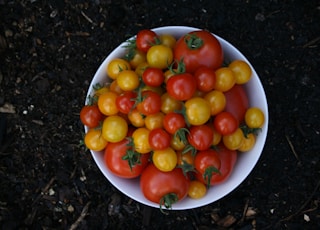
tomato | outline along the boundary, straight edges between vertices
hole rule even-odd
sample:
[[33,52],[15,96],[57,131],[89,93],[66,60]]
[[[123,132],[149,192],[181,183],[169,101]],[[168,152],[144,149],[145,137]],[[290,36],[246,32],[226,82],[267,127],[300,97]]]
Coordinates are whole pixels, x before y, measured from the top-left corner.
[[119,95],[116,99],[116,105],[118,109],[121,113],[128,114],[132,109],[135,103],[134,99],[137,97],[136,93],[131,91],[127,91]]
[[264,114],[260,108],[255,107],[251,107],[246,111],[245,116],[245,122],[249,128],[261,128],[264,123]]
[[235,116],[235,117],[239,122],[240,123],[244,121],[244,117],[247,109],[248,109],[249,105],[249,101],[246,93],[242,85],[237,84],[228,91],[224,93],[226,98],[226,104],[225,111],[229,112]]
[[133,70],[122,70],[118,75],[117,80],[116,78],[117,83],[121,90],[126,91],[132,91],[136,89],[139,85],[140,84],[140,80],[138,74]]
[[123,91],[119,86],[116,80],[113,80],[110,85],[109,87],[110,91],[115,92],[113,93],[119,94],[123,93]]
[[136,69],[140,64],[146,62],[146,54],[140,50],[139,49],[135,49],[135,51],[134,49],[131,55],[131,57],[129,57],[129,63],[132,69]]
[[93,86],[94,91],[94,95],[92,96],[95,98],[97,98],[101,95],[109,91],[110,91],[110,87],[108,86],[101,86],[99,83],[97,87],[97,85],[95,86]]
[[184,141],[181,140],[179,136],[175,135],[171,135],[170,147],[177,151],[183,150],[185,148],[186,144],[185,145]]
[[102,136],[101,130],[99,129],[89,129],[84,138],[84,142],[87,148],[94,151],[100,151],[104,149],[106,147],[108,143]]
[[213,116],[221,112],[225,109],[226,105],[226,98],[223,92],[217,90],[213,90],[209,92],[204,96],[204,99],[208,101],[210,105],[210,107],[211,115]]
[[116,79],[119,73],[124,70],[131,70],[130,63],[124,59],[118,58],[114,58],[116,59],[111,60],[109,64],[107,66],[107,75],[112,79]]
[[224,135],[222,138],[222,140],[224,144],[228,149],[233,150],[237,150],[242,145],[244,138],[245,138],[243,133],[241,129],[239,128],[237,128],[236,131],[228,135]]
[[102,126],[102,134],[103,138],[107,140],[109,142],[117,142],[122,140],[126,137],[128,130],[128,125],[125,119],[120,116],[116,115],[112,115],[114,116],[109,116],[104,119]]
[[187,73],[180,73],[182,74],[178,74],[174,75],[167,80],[166,87],[168,94],[175,99],[184,101],[189,99],[192,97],[196,90],[196,81],[194,77],[191,74]]
[[162,128],[163,127],[163,123],[164,115],[162,112],[159,112],[154,114],[148,115],[145,118],[145,127],[151,130],[158,128]]
[[80,112],[80,119],[83,125],[87,126],[89,128],[94,128],[98,126],[102,121],[104,119],[104,115],[100,112],[99,107],[96,105],[86,105],[84,106],[83,106]]
[[[216,153],[217,153],[221,163],[219,171],[221,173],[215,174],[213,175],[211,179],[211,185],[215,185],[220,184],[228,179],[229,177],[232,173],[237,160],[238,153],[234,150],[230,150],[221,144],[220,143],[217,147],[217,149]],[[198,174],[197,178],[200,178]]]
[[217,132],[213,126],[214,125],[210,125],[211,128],[213,132],[212,146],[215,146],[219,144],[222,138],[222,135],[218,132]]
[[171,112],[167,114],[166,114],[163,119],[163,126],[166,131],[171,134],[175,134],[175,132],[181,128],[184,128],[186,125],[186,123],[183,115],[178,113]]
[[198,180],[209,186],[213,184],[212,178],[216,175],[220,173],[221,162],[218,154],[216,150],[208,149],[210,150],[198,151],[195,157],[194,164],[196,171],[197,171],[196,176]]
[[153,164],[149,164],[142,173],[140,179],[140,184],[141,190],[143,194],[146,198],[152,202],[160,204],[161,211],[163,206],[167,208],[171,208],[173,204],[185,198],[187,194],[189,186],[189,180],[184,175],[180,168],[175,168],[171,171],[167,172],[163,172],[156,168]]
[[148,164],[149,154],[143,154],[133,153],[133,155],[128,156],[129,152],[133,150],[130,149],[128,138],[121,141],[114,143],[109,143],[105,150],[104,155],[104,161],[109,170],[114,174],[122,178],[135,178],[141,175],[143,170]]
[[192,125],[201,125],[206,123],[209,119],[211,115],[210,106],[209,102],[204,99],[204,98],[199,97],[195,97],[190,99],[185,102],[186,115],[188,122]]
[[197,180],[192,180],[190,183],[188,192],[188,196],[193,199],[199,199],[205,196],[207,192],[207,188],[206,188],[205,184]]
[[142,102],[138,103],[137,108],[143,115],[149,115],[154,114],[160,112],[161,108],[161,99],[160,95],[155,92],[149,90],[147,91],[142,92]]
[[251,78],[252,72],[251,68],[248,63],[242,60],[233,60],[228,66],[232,71],[234,74],[236,82],[236,84],[243,84],[248,82]]
[[172,49],[167,46],[163,45],[154,45],[148,50],[146,58],[147,58],[147,62],[149,65],[149,66],[161,69],[166,69],[172,63],[173,59],[173,53]]
[[179,39],[176,43],[174,50],[174,60],[182,60],[186,68],[186,72],[193,73],[201,66],[206,66],[210,68],[215,69],[219,68],[222,64],[223,60],[223,53],[222,48],[219,42],[215,36],[207,31],[201,30],[199,31],[194,31],[187,34]]
[[151,147],[149,143],[149,138],[150,130],[144,127],[139,127],[141,128],[137,128],[132,134],[133,142],[135,150],[140,153],[143,154],[149,153],[151,151]]
[[238,121],[231,113],[227,112],[222,112],[218,114],[217,114],[214,119],[213,121],[213,125],[216,131],[220,133],[222,135],[227,135],[231,134],[236,131],[239,125],[239,123]]
[[164,74],[162,70],[162,69],[151,67],[149,67],[143,72],[142,77],[143,82],[147,85],[150,86],[156,87],[161,85],[164,81]]
[[134,127],[143,127],[145,124],[144,115],[139,112],[135,107],[134,109],[129,112],[128,115],[127,115],[130,122]]
[[168,147],[168,148],[160,150],[154,150],[152,156],[152,161],[157,168],[161,171],[166,172],[171,171],[176,167],[177,163],[177,155],[175,151],[170,147]]
[[157,34],[153,31],[148,29],[144,29],[139,31],[136,36],[136,47],[141,51],[145,53],[149,50],[149,48],[156,44],[157,43],[156,38],[157,40]]
[[182,169],[185,175],[187,175],[195,171],[194,168],[194,156],[192,151],[185,152],[183,151],[178,151],[176,152],[177,158],[177,167],[178,167]]
[[216,79],[214,87],[214,89],[224,92],[225,92],[229,90],[235,85],[236,81],[233,71],[230,68],[226,67],[221,67],[215,71]]
[[163,34],[159,36],[159,37],[161,44],[162,44],[171,48],[172,49],[173,49],[176,43],[176,41],[175,37],[169,34]]
[[118,108],[116,104],[116,99],[118,95],[116,93],[109,91],[99,96],[98,101],[98,105],[99,109],[103,114],[108,116],[117,114],[119,112]]
[[161,111],[166,114],[172,112],[178,111],[181,110],[182,106],[182,105],[181,101],[177,100],[172,97],[166,92],[161,97]]
[[139,77],[141,77],[143,73],[149,66],[150,65],[146,62],[142,62],[144,63],[140,63],[135,69],[136,74],[137,73]]
[[254,147],[256,141],[256,137],[253,133],[249,133],[243,140],[241,145],[237,150],[241,152],[246,152],[250,150]]
[[151,130],[149,134],[149,143],[152,149],[155,150],[163,150],[169,147],[170,147],[170,143],[171,137],[168,132],[161,128],[157,128],[152,130]]
[[213,131],[209,126],[204,124],[204,125],[191,126],[187,135],[188,141],[196,150],[205,150],[209,148],[211,146],[213,138]]
[[195,71],[194,76],[196,80],[197,84],[197,89],[203,92],[208,92],[214,89],[216,78],[215,71],[212,69],[206,66],[201,66]]

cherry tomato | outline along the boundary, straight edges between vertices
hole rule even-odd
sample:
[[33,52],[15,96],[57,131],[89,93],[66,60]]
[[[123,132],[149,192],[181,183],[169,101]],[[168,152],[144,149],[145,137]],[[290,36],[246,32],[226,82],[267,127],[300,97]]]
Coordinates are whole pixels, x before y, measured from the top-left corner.
[[191,125],[201,125],[206,123],[209,119],[211,115],[211,111],[209,102],[203,98],[199,97],[195,97],[190,99],[185,102],[186,114],[188,121]]
[[137,128],[132,134],[133,142],[135,150],[140,153],[143,154],[149,153],[151,151],[151,147],[149,143],[149,138],[150,130],[144,127],[139,127],[141,128]]
[[244,117],[247,109],[248,109],[249,105],[249,101],[246,93],[242,85],[237,84],[228,91],[224,93],[226,98],[226,104],[225,111],[229,112],[234,115],[237,120],[241,123],[244,121]]
[[181,110],[182,106],[182,105],[181,101],[177,100],[172,97],[166,92],[161,97],[161,111],[166,114],[172,112],[178,111]]
[[147,61],[149,65],[149,66],[161,69],[166,69],[172,63],[173,59],[173,53],[172,49],[167,46],[163,45],[154,45],[148,50],[147,55]]
[[154,92],[149,90],[150,91],[146,91],[142,92],[142,96],[143,100],[142,102],[138,103],[137,108],[143,115],[149,115],[154,114],[160,112],[161,108],[161,99],[160,95]]
[[173,49],[176,43],[176,41],[175,37],[169,34],[163,34],[159,36],[159,37],[161,44],[162,44],[171,48],[172,49]]
[[109,91],[99,96],[98,101],[98,105],[99,109],[103,114],[108,116],[117,114],[119,112],[118,108],[116,104],[116,99],[118,95],[116,93]]
[[193,199],[199,199],[205,196],[207,192],[207,188],[206,188],[205,184],[197,180],[192,180],[190,183],[189,189],[188,192],[188,196]]
[[145,30],[141,30],[137,33],[136,40],[136,45],[139,50],[145,53],[147,53],[147,52],[151,47],[157,43],[156,38],[157,40],[157,35],[154,31],[147,29],[143,29]]
[[214,176],[215,175],[220,173],[221,162],[218,154],[215,150],[209,149],[210,150],[198,151],[195,157],[194,164],[195,168],[197,171],[196,176],[198,180],[209,186],[213,183],[215,182],[211,180]]
[[235,84],[236,80],[234,74],[230,68],[226,67],[221,67],[215,71],[216,79],[214,87],[214,89],[224,92],[225,92],[231,89]]
[[219,42],[215,36],[207,31],[201,30],[199,31],[194,31],[187,34],[179,39],[176,44],[174,50],[174,60],[183,60],[186,68],[186,72],[193,73],[201,66],[206,66],[210,68],[215,69],[219,68],[222,64],[223,60],[223,53],[222,48]]
[[128,138],[121,141],[114,143],[109,143],[105,150],[104,157],[104,161],[109,170],[114,174],[120,177],[125,178],[135,178],[141,175],[143,170],[148,164],[149,154],[143,154],[135,153],[135,155],[128,156],[128,152],[133,150],[130,149]]
[[213,116],[221,112],[225,109],[226,105],[226,99],[225,95],[221,91],[215,90],[208,92],[204,97],[204,99],[208,101],[210,105],[210,107],[211,115]]
[[209,148],[211,146],[213,138],[213,132],[211,128],[207,125],[202,125],[192,126],[189,128],[188,137],[187,135],[188,141],[196,150],[205,150]]
[[183,115],[178,113],[171,112],[167,114],[166,114],[163,119],[163,126],[166,131],[171,134],[175,134],[175,132],[181,128],[184,128],[186,125],[186,123]]
[[102,121],[104,119],[104,115],[100,112],[99,107],[96,105],[86,105],[84,106],[83,106],[80,112],[80,119],[83,125],[87,126],[89,128],[94,128],[98,126]]
[[102,129],[102,134],[103,138],[109,142],[118,142],[122,140],[126,137],[128,130],[128,125],[125,119],[120,116],[116,115],[112,115],[114,116],[107,116],[103,122]]
[[143,73],[149,66],[150,65],[146,62],[142,62],[144,63],[140,63],[135,69],[135,71],[139,77],[141,77]]
[[248,109],[245,114],[245,122],[249,128],[261,128],[264,123],[264,114],[260,108],[254,107],[252,107]]
[[127,91],[119,95],[116,99],[116,105],[118,109],[121,113],[127,114],[132,110],[135,103],[134,99],[135,99],[137,95],[135,92],[129,91]]
[[238,121],[231,113],[227,112],[221,112],[215,116],[213,123],[215,130],[221,134],[222,135],[229,135],[236,131],[239,125]]
[[126,91],[132,91],[136,89],[139,86],[140,82],[138,74],[133,70],[122,70],[118,75],[117,80],[116,78],[117,83],[121,90]]
[[140,179],[140,184],[141,190],[144,196],[149,200],[160,205],[160,209],[163,206],[167,208],[171,208],[172,204],[173,204],[183,199],[187,196],[189,185],[189,180],[184,175],[180,168],[175,168],[168,172],[163,172],[156,168],[153,164],[149,164],[142,173]]
[[140,64],[146,62],[146,53],[145,53],[138,49],[134,49],[131,57],[129,57],[129,63],[132,69],[136,69]]
[[162,128],[163,127],[163,123],[164,115],[162,112],[159,112],[154,114],[148,115],[145,118],[145,127],[151,130],[158,128]]
[[164,81],[164,74],[162,70],[162,69],[151,67],[149,67],[143,72],[142,77],[143,82],[147,85],[150,86],[156,87],[161,85]]
[[174,75],[167,80],[166,87],[168,94],[175,99],[178,100],[184,101],[189,99],[192,97],[196,90],[196,81],[194,77],[191,74],[187,73],[181,73],[183,74],[178,74]]
[[219,144],[222,138],[222,136],[218,131],[217,132],[213,126],[213,124],[209,126],[209,128],[210,126],[213,132],[212,146],[215,146]]
[[134,127],[141,127],[145,126],[145,121],[144,116],[140,111],[139,112],[137,108],[135,108],[129,112],[128,115],[127,115],[130,122]]
[[246,152],[250,150],[254,147],[256,141],[256,137],[253,133],[249,133],[243,140],[241,145],[237,150],[241,152]]
[[175,135],[171,135],[170,147],[177,151],[183,150],[185,148],[186,144],[185,145],[184,141],[181,140],[179,136]]
[[110,77],[112,79],[116,79],[119,73],[124,70],[131,70],[130,63],[124,59],[118,58],[114,58],[116,59],[111,60],[107,67],[107,71],[108,77]]
[[242,84],[246,83],[251,79],[252,71],[248,63],[242,60],[233,60],[228,66],[233,72],[235,77],[236,83],[237,84]]
[[170,148],[170,143],[171,137],[168,132],[161,128],[158,128],[151,130],[149,134],[149,141],[150,147],[154,150],[163,150],[168,148],[169,146]]
[[195,71],[194,76],[196,80],[197,84],[197,89],[203,92],[208,92],[214,89],[216,78],[215,72],[213,69],[206,66],[201,66]]
[[102,136],[101,130],[99,129],[89,129],[84,138],[84,142],[87,148],[94,151],[100,151],[104,149],[106,147],[108,143]]
[[152,156],[152,161],[157,168],[161,171],[166,172],[171,171],[176,167],[177,163],[177,156],[175,151],[170,147],[167,148],[162,150],[154,150]]
[[228,149],[232,150],[236,150],[242,145],[244,138],[245,138],[243,133],[241,129],[239,128],[237,128],[234,132],[228,135],[224,135],[222,138],[222,140],[224,144]]
[[192,151],[185,152],[183,151],[176,151],[177,159],[177,167],[181,168],[183,171],[185,175],[193,175],[190,173],[194,173],[195,169],[194,168],[194,155]]

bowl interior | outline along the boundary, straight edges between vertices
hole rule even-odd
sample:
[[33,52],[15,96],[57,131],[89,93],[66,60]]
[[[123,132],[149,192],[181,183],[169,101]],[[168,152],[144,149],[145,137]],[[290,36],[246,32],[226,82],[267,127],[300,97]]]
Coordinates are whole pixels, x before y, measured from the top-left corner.
[[[216,201],[230,193],[232,191],[245,180],[256,164],[262,152],[266,140],[268,128],[268,108],[266,96],[263,87],[257,74],[253,67],[243,54],[232,45],[219,36],[215,35],[221,44],[224,51],[224,57],[226,61],[229,61],[237,59],[245,60],[252,67],[252,78],[245,86],[248,95],[250,106],[256,106],[262,109],[265,115],[265,122],[263,127],[257,138],[256,143],[253,149],[245,153],[239,153],[238,160],[230,177],[222,184],[211,187],[203,198],[196,200],[188,198],[188,197],[172,206],[172,210],[182,210],[200,207]],[[97,165],[106,178],[120,191],[129,197],[139,202],[152,207],[159,207],[159,205],[149,201],[145,198],[140,190],[139,179],[122,179],[112,174],[104,164],[103,156],[103,152],[90,151]],[[125,53],[124,43],[123,43],[110,53],[100,66],[94,76],[88,90],[87,97],[93,92],[93,86],[97,83],[103,83],[107,81],[106,68],[109,62],[116,57],[122,57]],[[187,33],[198,29],[199,28],[179,26],[169,26],[167,27],[161,27],[153,29],[157,34],[170,34],[178,38]],[[86,126],[84,131],[87,131]]]

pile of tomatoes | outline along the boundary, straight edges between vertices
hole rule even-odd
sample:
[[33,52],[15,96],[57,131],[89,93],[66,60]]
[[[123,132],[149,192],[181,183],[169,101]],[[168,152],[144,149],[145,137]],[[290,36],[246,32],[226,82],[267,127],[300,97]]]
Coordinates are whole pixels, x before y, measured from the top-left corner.
[[105,71],[110,81],[96,85],[87,105],[81,109],[80,118],[83,124],[89,128],[84,138],[85,146],[94,151],[104,151],[105,165],[117,176],[129,179],[139,177],[141,190],[146,198],[168,208],[174,203],[188,196],[195,199],[205,196],[208,188],[226,180],[232,172],[239,153],[248,151],[254,146],[257,134],[264,122],[264,115],[260,108],[250,106],[243,85],[251,79],[251,67],[244,60],[235,60],[230,63],[224,63],[223,50],[217,38],[212,34],[203,30],[193,31],[177,39],[169,34],[158,35],[153,30],[140,30],[134,39],[128,40],[126,47],[127,51],[125,56],[111,60]]

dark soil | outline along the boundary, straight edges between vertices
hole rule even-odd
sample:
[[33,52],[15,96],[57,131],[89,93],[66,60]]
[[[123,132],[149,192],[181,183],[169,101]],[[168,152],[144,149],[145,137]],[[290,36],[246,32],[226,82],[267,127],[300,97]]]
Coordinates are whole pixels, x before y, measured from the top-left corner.
[[[320,134],[319,110],[320,94],[319,74],[320,60],[320,4],[318,0],[271,0],[265,1],[235,0],[221,1],[203,0],[153,1],[131,0],[127,1],[97,0],[87,1],[41,0],[10,1],[0,0],[0,160],[0,225],[2,229],[197,229],[320,229],[320,223]],[[191,210],[171,211],[169,215],[162,215],[158,209],[145,207],[122,194],[107,181],[97,167],[89,152],[79,145],[84,130],[79,120],[79,112],[84,102],[89,84],[96,70],[108,53],[121,42],[141,29],[158,27],[165,25],[187,25],[209,30],[231,42],[250,60],[261,79],[268,98],[270,117],[268,138],[261,158],[249,177],[235,190],[224,198],[207,206]]]

